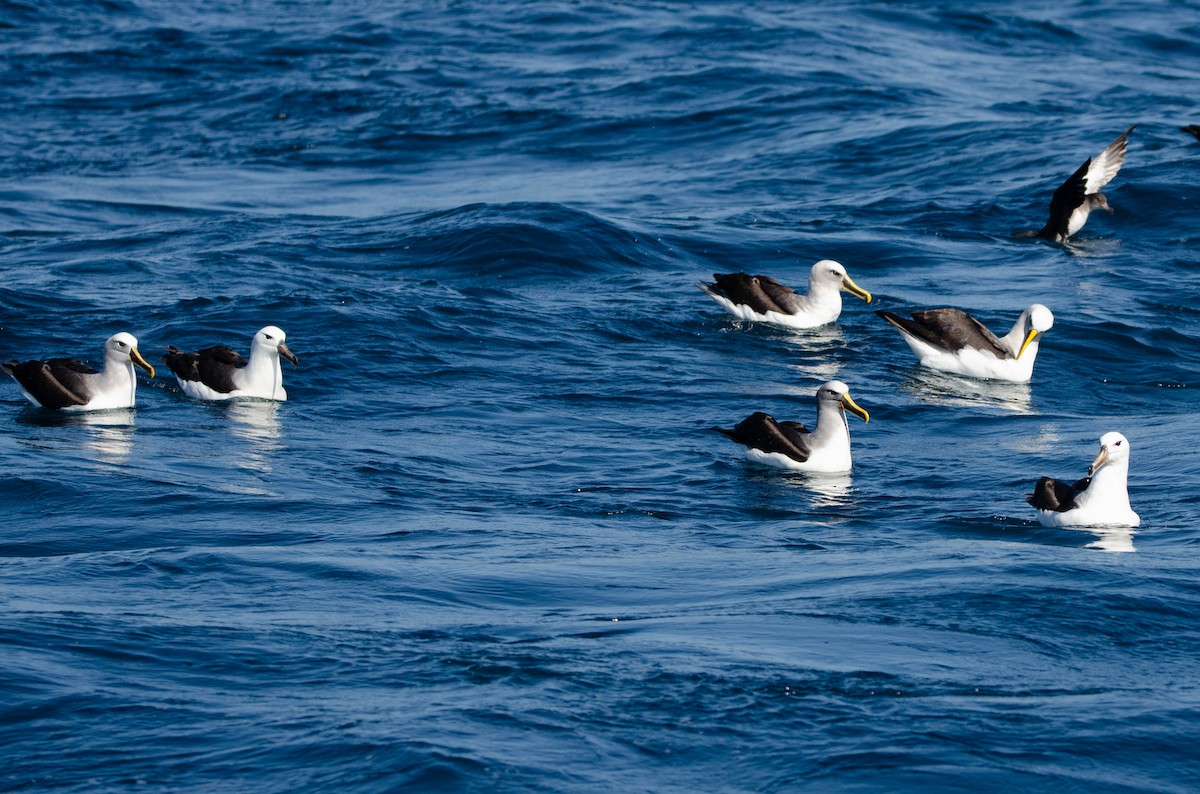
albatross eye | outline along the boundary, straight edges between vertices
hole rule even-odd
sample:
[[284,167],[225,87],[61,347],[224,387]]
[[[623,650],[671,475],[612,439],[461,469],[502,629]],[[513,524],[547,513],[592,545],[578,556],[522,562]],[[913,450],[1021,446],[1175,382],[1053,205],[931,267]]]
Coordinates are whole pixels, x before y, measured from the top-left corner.
[[264,334],[265,339],[269,341],[273,340],[273,336],[269,334]]
[[1115,442],[1115,446],[1120,446],[1122,443],[1122,441],[1119,441],[1119,440]]

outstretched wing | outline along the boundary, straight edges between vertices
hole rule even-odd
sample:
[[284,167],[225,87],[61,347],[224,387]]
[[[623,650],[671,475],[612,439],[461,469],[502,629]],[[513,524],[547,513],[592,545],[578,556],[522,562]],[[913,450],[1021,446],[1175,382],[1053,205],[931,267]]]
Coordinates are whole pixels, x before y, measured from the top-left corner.
[[1098,155],[1089,161],[1090,165],[1086,174],[1086,194],[1097,193],[1114,178],[1123,164],[1128,142],[1128,136],[1135,127],[1131,126]]
[[1055,191],[1051,202],[1049,219],[1038,235],[1051,240],[1065,240],[1069,235],[1069,223],[1074,210],[1083,203],[1087,194],[1092,191],[1088,191],[1088,176],[1093,166],[1093,160],[1090,158],[1078,169]]
[[1135,127],[1131,126],[1099,154],[1087,160],[1055,191],[1051,201],[1049,221],[1036,235],[1054,241],[1065,240],[1069,235],[1069,225],[1072,214],[1084,201],[1087,195],[1097,193],[1113,179],[1123,164],[1128,142],[1128,136]]

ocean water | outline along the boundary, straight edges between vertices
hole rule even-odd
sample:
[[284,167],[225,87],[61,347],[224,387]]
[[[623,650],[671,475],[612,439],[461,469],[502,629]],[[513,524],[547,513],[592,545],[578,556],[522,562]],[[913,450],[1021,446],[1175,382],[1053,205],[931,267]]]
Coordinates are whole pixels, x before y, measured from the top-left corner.
[[[0,791],[972,791],[1189,792],[1200,789],[1200,465],[1196,452],[1200,406],[1200,143],[1177,128],[1200,121],[1200,19],[1195,2],[725,3],[139,1],[0,0],[0,358],[97,357],[106,336],[127,329],[155,363],[166,346],[247,345],[261,325],[281,325],[300,366],[284,364],[288,403],[202,404],[185,399],[162,365],[131,411],[63,416],[33,410],[7,378],[0,387]],[[1035,300],[1055,311],[1030,387],[974,382],[925,372],[874,310],[961,306],[1002,331]],[[872,421],[850,420],[856,467],[848,477],[812,477],[757,468],[717,432],[756,410],[811,423],[817,385],[843,379]],[[836,258],[877,299],[869,306],[849,296],[838,324],[802,333],[736,321],[694,286],[712,273],[745,270],[800,284],[819,258]],[[1081,478],[1105,430],[1129,437],[1136,532],[1042,529],[1023,499],[1040,475]],[[1105,191],[1116,212],[1097,213],[1069,247],[1013,238],[1013,230],[1041,226],[1054,187],[1133,123],[1126,165]]]

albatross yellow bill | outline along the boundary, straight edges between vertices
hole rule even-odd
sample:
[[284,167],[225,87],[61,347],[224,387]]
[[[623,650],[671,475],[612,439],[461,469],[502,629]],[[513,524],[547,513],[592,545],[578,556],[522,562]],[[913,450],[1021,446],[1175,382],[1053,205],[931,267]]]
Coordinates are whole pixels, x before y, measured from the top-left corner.
[[869,413],[855,402],[848,392],[841,396],[840,402],[844,409],[849,411],[860,417],[863,421],[869,423],[870,419]]
[[869,304],[872,300],[872,295],[867,291],[858,286],[847,274],[842,281],[842,288],[863,300]]
[[1039,333],[1036,329],[1030,329],[1016,356],[1018,360],[1029,345]]
[[133,363],[147,371],[152,379],[155,377],[155,370],[140,354],[136,348],[130,348],[130,358]]

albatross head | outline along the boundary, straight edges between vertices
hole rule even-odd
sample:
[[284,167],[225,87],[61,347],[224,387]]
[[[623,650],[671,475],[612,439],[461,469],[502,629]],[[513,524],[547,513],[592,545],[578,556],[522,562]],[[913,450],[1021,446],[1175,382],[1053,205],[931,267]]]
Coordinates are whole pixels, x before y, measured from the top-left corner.
[[834,403],[841,409],[854,413],[865,422],[869,422],[870,418],[868,412],[860,406],[850,397],[849,388],[843,381],[830,381],[821,386],[816,393],[819,406],[825,403]]
[[283,330],[275,326],[267,326],[260,330],[254,337],[253,346],[278,355],[288,360],[294,365],[298,365],[298,359],[286,345],[286,335]]
[[869,303],[873,300],[871,294],[857,285],[848,275],[844,266],[833,260],[826,260],[815,262],[810,274],[810,285],[815,286],[819,284],[832,286],[836,289],[843,289]]
[[110,359],[122,364],[127,360],[147,371],[152,379],[155,375],[154,368],[141,356],[137,348],[137,339],[132,335],[126,332],[120,332],[110,337],[105,344],[105,354],[106,360]]
[[1100,452],[1089,467],[1089,476],[1093,476],[1102,466],[1127,463],[1129,456],[1129,442],[1121,433],[1113,431],[1104,434],[1100,439]]
[[1044,333],[1053,327],[1054,318],[1050,310],[1042,304],[1033,304],[1026,311],[1025,336],[1016,357],[1019,359],[1026,349],[1038,335]]

